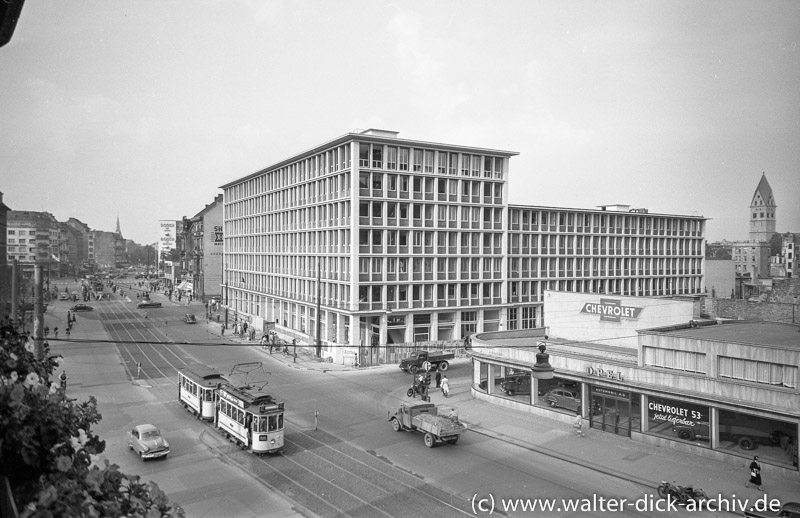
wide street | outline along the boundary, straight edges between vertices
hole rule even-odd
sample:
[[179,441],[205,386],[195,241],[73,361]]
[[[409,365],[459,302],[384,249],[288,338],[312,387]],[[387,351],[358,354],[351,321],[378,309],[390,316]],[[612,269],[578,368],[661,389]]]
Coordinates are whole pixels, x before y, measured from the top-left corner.
[[[333,366],[326,370],[300,368],[289,358],[220,336],[218,325],[206,323],[202,303],[178,304],[157,295],[164,307],[137,309],[135,292],[126,289],[128,296],[90,302],[95,311],[80,313],[70,342],[50,340],[54,352],[64,354],[70,375],[68,394],[83,401],[90,394],[97,396],[103,419],[95,431],[108,443],[102,458],[119,465],[123,471],[154,481],[191,516],[383,516],[395,517],[434,516],[467,516],[476,513],[474,496],[581,499],[626,498],[631,502],[654,489],[537,453],[523,445],[468,430],[457,444],[426,448],[419,433],[395,433],[387,421],[387,412],[407,399],[405,392],[412,379],[393,365],[356,370]],[[245,452],[224,439],[212,425],[195,419],[177,402],[177,369],[193,362],[205,363],[228,376],[236,364],[261,362],[245,376],[232,377],[240,382],[267,382],[266,390],[286,404],[286,446],[282,454],[260,458]],[[166,459],[142,462],[127,447],[126,431],[143,421],[158,425],[171,444],[172,452]],[[433,402],[456,407],[473,399],[469,393],[471,362],[457,359],[448,372],[452,389],[449,400],[434,392]],[[677,513],[638,512],[634,509],[600,512],[560,510],[546,516],[681,516]],[[52,302],[45,317],[50,327],[64,326],[69,302]],[[181,318],[188,312],[198,315],[198,324],[185,324]],[[494,510],[509,516],[542,515],[538,513]],[[579,441],[566,432],[563,441]]]

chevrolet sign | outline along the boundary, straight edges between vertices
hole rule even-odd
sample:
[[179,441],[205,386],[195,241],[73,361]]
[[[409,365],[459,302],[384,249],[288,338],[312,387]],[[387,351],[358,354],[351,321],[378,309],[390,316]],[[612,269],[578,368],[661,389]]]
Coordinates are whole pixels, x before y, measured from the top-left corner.
[[600,299],[600,303],[585,303],[581,311],[583,313],[596,314],[600,315],[600,321],[607,321],[620,322],[621,318],[637,319],[643,308],[622,306],[620,300],[606,299]]

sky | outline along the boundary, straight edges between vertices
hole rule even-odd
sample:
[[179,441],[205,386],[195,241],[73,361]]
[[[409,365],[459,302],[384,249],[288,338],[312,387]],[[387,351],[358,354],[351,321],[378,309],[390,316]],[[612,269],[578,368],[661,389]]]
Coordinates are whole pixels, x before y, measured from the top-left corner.
[[510,166],[510,203],[575,208],[622,203],[655,213],[701,215],[708,218],[707,239],[746,240],[749,228],[749,205],[763,171],[776,195],[778,232],[800,232],[800,4],[795,0],[650,1],[492,0],[379,1],[275,0],[58,1],[26,0],[12,40],[0,50],[0,190],[11,210],[49,211],[61,222],[73,216],[97,230],[114,230],[118,215],[123,235],[143,245],[158,240],[158,221],[194,216],[220,193],[220,186],[351,131],[370,128],[398,131],[401,138],[515,151]]

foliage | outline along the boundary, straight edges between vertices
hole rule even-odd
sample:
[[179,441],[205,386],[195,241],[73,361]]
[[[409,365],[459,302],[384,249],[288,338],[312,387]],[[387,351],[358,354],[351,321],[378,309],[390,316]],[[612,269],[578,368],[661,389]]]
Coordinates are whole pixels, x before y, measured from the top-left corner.
[[21,517],[101,516],[106,517],[184,517],[181,507],[171,505],[163,492],[154,482],[141,483],[138,476],[122,474],[117,466],[105,461],[103,466],[96,465],[92,456],[104,452],[105,444],[90,428],[101,420],[95,397],[81,403],[68,399],[59,387],[54,373],[62,359],[49,355],[49,347],[45,346],[45,359],[35,358],[33,343],[5,326],[0,331],[0,475],[8,478]]

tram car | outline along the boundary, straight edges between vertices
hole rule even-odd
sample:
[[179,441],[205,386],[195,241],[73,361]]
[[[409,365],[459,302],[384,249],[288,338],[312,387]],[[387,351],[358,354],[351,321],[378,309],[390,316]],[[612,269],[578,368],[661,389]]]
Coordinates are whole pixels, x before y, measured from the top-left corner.
[[218,389],[219,403],[215,425],[232,441],[255,454],[277,453],[281,452],[284,445],[284,402],[278,402],[270,395],[258,389],[250,387],[235,387],[227,383]]
[[216,410],[218,399],[218,386],[229,383],[227,379],[218,372],[203,364],[193,364],[179,368],[178,392],[179,400],[182,405],[200,419],[211,421],[215,421]]

